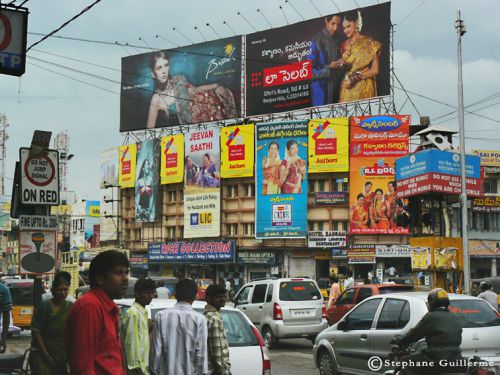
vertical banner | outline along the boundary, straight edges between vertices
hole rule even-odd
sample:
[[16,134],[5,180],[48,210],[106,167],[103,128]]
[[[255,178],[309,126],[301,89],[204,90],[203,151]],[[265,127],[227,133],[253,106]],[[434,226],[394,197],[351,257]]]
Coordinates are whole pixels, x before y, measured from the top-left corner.
[[307,169],[307,121],[291,121],[256,125],[257,152],[256,163],[256,238],[305,238],[307,233],[307,194],[308,190]]
[[352,117],[350,123],[350,234],[409,234],[409,215],[406,202],[396,197],[395,164],[396,158],[409,154],[409,130],[410,116],[389,115],[385,116],[368,116]]
[[85,216],[84,231],[85,245],[85,249],[92,248],[96,248],[96,239],[95,226],[99,227],[100,223],[100,201],[86,201]]
[[156,222],[157,213],[159,172],[158,162],[159,163],[158,147],[159,139],[152,139],[137,144],[137,159],[135,191],[135,202],[136,222]]
[[182,182],[184,175],[184,134],[178,134],[161,138],[161,155],[160,172],[161,184],[170,184]]
[[252,123],[247,125],[239,125],[226,127],[222,128],[221,139],[221,176],[224,178],[247,177],[253,177],[255,143],[254,126]]
[[103,189],[106,185],[110,185],[115,186],[118,184],[119,154],[119,148],[115,147],[104,151],[101,154],[101,171],[100,188]]
[[136,144],[128,144],[130,145],[120,146],[119,159],[119,184],[120,188],[130,188],[135,186],[135,180],[136,158]]
[[336,172],[345,172],[349,171],[349,124],[347,116],[346,118],[338,118],[318,119],[310,120],[308,126],[308,149],[309,173]]
[[220,132],[219,128],[191,130],[185,137],[185,156],[184,199],[184,238],[193,238],[216,237],[220,236]]

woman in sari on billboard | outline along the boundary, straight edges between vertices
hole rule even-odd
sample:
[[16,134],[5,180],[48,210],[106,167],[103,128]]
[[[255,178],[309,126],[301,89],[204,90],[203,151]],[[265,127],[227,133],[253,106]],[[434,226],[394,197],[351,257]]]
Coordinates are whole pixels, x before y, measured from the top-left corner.
[[217,172],[216,165],[212,161],[210,155],[207,153],[203,155],[202,167],[199,174],[199,181],[198,185],[205,188],[210,187],[219,187],[220,183],[219,175]]
[[298,143],[293,140],[289,140],[286,144],[286,157],[281,163],[279,170],[279,177],[281,188],[281,194],[298,194],[302,193],[302,182],[305,178],[306,174],[306,166],[305,161],[300,158],[298,154]]
[[396,187],[395,181],[390,181],[388,184],[388,192],[385,194],[384,199],[384,204],[386,205],[387,215],[389,218],[391,226],[392,227],[396,226],[394,223],[394,217],[396,210],[396,203],[397,195],[396,197],[395,185]]
[[202,85],[197,87],[191,84],[183,74],[178,74],[174,76],[169,75],[170,64],[169,58],[165,52],[158,52],[153,55],[150,65],[151,73],[155,83],[155,90],[151,99],[147,123],[147,128],[151,128],[218,120],[237,117],[236,107],[234,97],[230,90],[216,83]]
[[280,193],[279,176],[279,169],[281,165],[281,159],[279,153],[279,146],[277,142],[271,141],[268,147],[268,155],[263,157],[262,162],[263,175],[264,177],[262,182],[263,186],[262,195],[278,194]]
[[369,212],[370,214],[370,228],[375,229],[389,229],[390,225],[388,213],[388,208],[384,201],[384,195],[382,189],[378,188],[375,192],[375,198]]
[[343,23],[344,31],[348,39],[341,46],[342,56],[337,65],[340,69],[348,69],[341,84],[339,102],[349,102],[373,97],[377,96],[376,77],[379,72],[379,61],[381,49],[381,43],[367,36],[361,34],[362,24],[361,11],[357,10],[346,12]]
[[365,205],[365,197],[362,193],[358,194],[356,204],[351,207],[350,212],[350,225],[351,229],[364,229],[368,228],[368,223],[369,215],[368,210]]

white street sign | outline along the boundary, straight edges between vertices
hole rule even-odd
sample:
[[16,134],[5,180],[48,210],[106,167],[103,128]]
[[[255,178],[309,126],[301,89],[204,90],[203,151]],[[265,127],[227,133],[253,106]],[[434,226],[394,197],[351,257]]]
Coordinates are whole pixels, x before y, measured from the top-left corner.
[[48,150],[46,155],[35,157],[30,155],[30,148],[20,148],[21,175],[21,198],[22,204],[31,205],[59,205],[60,196],[59,187],[59,176],[58,151],[54,150]]
[[54,273],[56,266],[56,250],[57,246],[56,233],[55,231],[20,231],[19,240],[19,274],[39,274]]
[[55,216],[31,215],[30,216],[24,215],[20,215],[19,220],[19,229],[23,230],[54,231],[58,229],[58,224],[57,217]]

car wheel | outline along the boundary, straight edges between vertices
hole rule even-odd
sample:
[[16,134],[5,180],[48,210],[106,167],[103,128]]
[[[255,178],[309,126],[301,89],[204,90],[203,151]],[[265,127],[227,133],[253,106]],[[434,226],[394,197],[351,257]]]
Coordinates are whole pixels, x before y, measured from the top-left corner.
[[267,348],[271,349],[275,348],[277,343],[278,343],[278,340],[274,334],[269,326],[265,326],[262,330],[262,335]]
[[326,349],[322,349],[318,357],[318,364],[320,375],[339,375],[341,374],[336,371],[334,362],[331,356],[327,350]]

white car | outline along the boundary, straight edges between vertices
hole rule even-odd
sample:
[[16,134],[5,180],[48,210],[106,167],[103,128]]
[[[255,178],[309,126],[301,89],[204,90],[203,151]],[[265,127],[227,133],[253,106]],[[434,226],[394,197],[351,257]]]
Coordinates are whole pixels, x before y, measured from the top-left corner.
[[[231,373],[239,375],[271,375],[271,364],[266,346],[262,337],[257,329],[245,315],[238,310],[230,307],[224,307],[221,311],[229,345],[230,358],[231,364]],[[157,312],[174,306],[177,301],[173,299],[153,299],[152,303],[146,307],[150,318],[153,319]],[[115,301],[123,312],[133,304],[134,299],[120,299]],[[192,306],[194,310],[202,313],[207,302],[199,301],[195,301]]]

